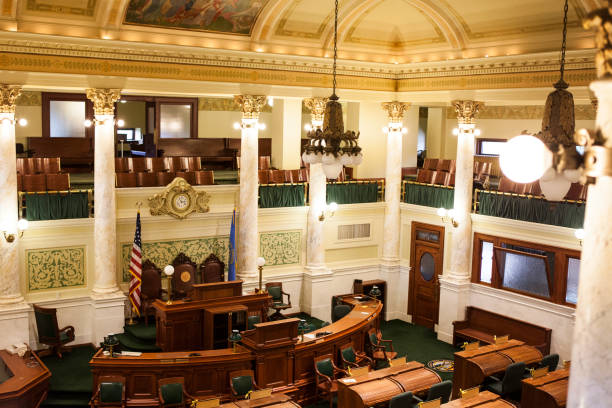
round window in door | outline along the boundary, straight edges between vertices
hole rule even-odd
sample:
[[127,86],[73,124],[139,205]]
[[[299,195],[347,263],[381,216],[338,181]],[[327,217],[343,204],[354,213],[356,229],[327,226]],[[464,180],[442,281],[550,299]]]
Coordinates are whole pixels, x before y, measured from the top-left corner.
[[431,253],[426,252],[421,256],[420,263],[420,271],[422,278],[426,281],[432,281],[435,271],[435,264],[434,259]]

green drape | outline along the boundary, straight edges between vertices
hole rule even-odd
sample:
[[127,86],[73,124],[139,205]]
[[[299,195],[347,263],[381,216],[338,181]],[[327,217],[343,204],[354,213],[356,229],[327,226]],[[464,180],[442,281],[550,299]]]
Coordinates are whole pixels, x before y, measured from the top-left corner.
[[42,220],[68,219],[71,218],[89,218],[88,203],[88,194],[80,191],[79,193],[57,194],[58,193],[36,194],[26,194],[25,198],[26,214],[26,218],[31,221]]
[[502,195],[480,191],[479,200],[478,213],[486,215],[560,226],[572,228],[582,228],[584,220],[585,208],[584,204],[560,202],[556,203],[540,199],[515,196]]
[[378,198],[378,185],[375,181],[370,183],[328,183],[326,187],[326,199],[327,203],[335,202],[338,204],[348,204],[372,202],[376,202]]
[[432,207],[451,209],[454,205],[454,189],[445,188],[440,186],[413,184],[411,183],[406,183],[405,188],[405,195],[404,200],[406,203]]
[[298,184],[296,185],[271,185],[269,186],[263,185],[259,187],[259,207],[262,208],[290,207],[301,206],[305,205],[305,184]]

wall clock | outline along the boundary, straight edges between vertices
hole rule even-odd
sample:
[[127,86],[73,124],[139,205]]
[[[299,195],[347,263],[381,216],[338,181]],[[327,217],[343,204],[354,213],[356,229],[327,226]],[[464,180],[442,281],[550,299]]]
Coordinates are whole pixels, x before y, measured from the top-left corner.
[[204,213],[209,211],[208,203],[210,199],[210,195],[204,191],[196,191],[187,181],[180,177],[177,177],[169,184],[163,192],[148,198],[149,206],[151,215],[155,216],[160,215],[169,215],[179,219],[184,219],[190,214],[194,212]]

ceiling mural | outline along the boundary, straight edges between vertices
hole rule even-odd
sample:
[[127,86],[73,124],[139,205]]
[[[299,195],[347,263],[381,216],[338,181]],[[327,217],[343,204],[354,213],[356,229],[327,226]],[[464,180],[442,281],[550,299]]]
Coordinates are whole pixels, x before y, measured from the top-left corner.
[[155,26],[170,28],[191,29],[234,34],[250,34],[251,30],[260,11],[269,0],[131,0],[127,8],[125,20],[125,24],[133,24]]

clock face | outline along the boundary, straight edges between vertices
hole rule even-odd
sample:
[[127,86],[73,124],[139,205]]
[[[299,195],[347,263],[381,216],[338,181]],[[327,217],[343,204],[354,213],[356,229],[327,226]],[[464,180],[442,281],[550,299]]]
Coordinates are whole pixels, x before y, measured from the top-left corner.
[[174,201],[174,205],[176,209],[181,210],[185,209],[188,207],[189,203],[190,200],[188,196],[184,194],[179,194],[175,196]]

